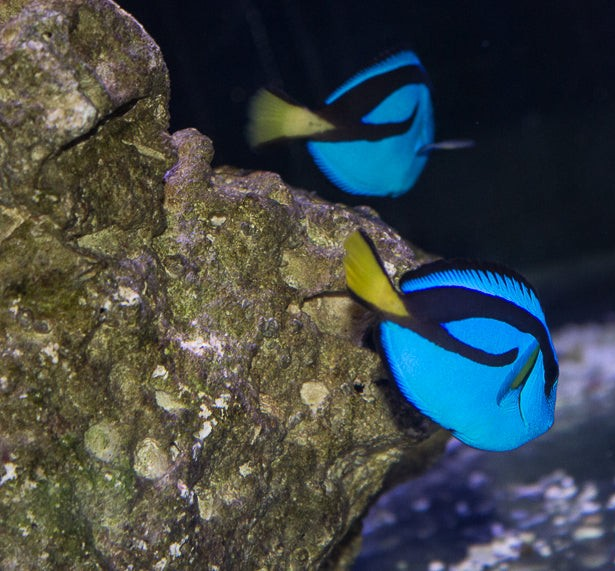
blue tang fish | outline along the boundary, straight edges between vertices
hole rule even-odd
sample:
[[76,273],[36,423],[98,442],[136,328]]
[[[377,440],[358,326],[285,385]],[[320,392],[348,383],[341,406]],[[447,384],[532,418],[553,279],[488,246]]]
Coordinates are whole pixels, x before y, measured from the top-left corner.
[[401,292],[396,290],[386,274],[371,242],[360,232],[355,232],[345,242],[346,255],[344,261],[348,287],[357,299],[379,314],[378,339],[385,362],[404,397],[425,414],[468,445],[485,450],[502,451],[514,449],[546,432],[553,423],[558,373],[558,362],[542,309],[534,290],[522,277],[510,270],[492,264],[450,261],[435,261],[408,273],[400,281]]
[[417,56],[411,51],[402,51],[360,72],[342,85],[329,96],[320,110],[311,110],[294,103],[286,96],[262,89],[253,97],[249,110],[248,139],[252,147],[286,139],[307,139],[307,147],[315,162],[332,183],[350,194],[378,196],[397,196],[406,192],[412,187],[425,166],[429,152],[438,148],[447,149],[471,146],[473,141],[446,141],[434,144],[434,124],[429,82],[425,71]]

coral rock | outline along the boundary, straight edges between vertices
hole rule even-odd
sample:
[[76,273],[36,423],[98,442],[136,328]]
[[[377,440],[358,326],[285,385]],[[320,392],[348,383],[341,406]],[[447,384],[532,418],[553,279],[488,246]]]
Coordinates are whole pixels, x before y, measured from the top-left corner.
[[441,450],[445,437],[397,395],[388,382],[377,354],[361,345],[367,315],[346,293],[342,266],[343,240],[355,227],[365,228],[398,272],[417,264],[417,254],[369,210],[335,205],[285,185],[276,174],[210,167],[214,149],[208,139],[193,129],[168,135],[168,75],[158,48],[135,20],[107,0],[41,1],[7,3],[0,8],[0,515],[0,568],[81,569],[306,568],[347,565],[356,549],[360,517],[393,477],[420,472]]

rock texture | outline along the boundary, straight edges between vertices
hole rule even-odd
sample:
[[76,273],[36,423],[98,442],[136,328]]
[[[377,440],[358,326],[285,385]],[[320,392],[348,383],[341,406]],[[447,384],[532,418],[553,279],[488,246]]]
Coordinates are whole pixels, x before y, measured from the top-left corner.
[[389,480],[422,470],[440,451],[446,437],[405,403],[386,381],[377,355],[361,345],[367,322],[365,312],[346,295],[341,262],[343,239],[359,226],[372,235],[393,273],[417,264],[416,253],[370,211],[335,205],[288,187],[275,174],[211,168],[212,142],[192,129],[168,136],[168,75],[158,48],[138,24],[109,0],[10,1],[0,6],[0,516],[0,569],[295,569],[346,566],[357,549],[361,516]]

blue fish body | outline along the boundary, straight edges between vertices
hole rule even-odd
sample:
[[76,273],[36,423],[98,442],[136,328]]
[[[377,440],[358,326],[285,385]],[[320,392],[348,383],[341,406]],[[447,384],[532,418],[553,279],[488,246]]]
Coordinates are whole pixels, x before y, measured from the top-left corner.
[[352,194],[380,196],[397,196],[406,192],[413,186],[426,164],[428,155],[419,153],[420,149],[434,142],[434,124],[431,97],[424,70],[417,56],[412,51],[404,51],[368,68],[344,84],[327,98],[326,105],[331,106],[347,93],[361,86],[366,89],[373,78],[385,78],[397,70],[410,69],[408,74],[399,73],[390,83],[380,82],[388,89],[374,107],[355,119],[364,126],[398,125],[403,126],[400,132],[373,139],[361,138],[361,129],[357,129],[356,140],[326,141],[308,140],[307,147],[317,165],[335,185]]
[[292,139],[305,139],[308,150],[318,167],[336,186],[351,194],[375,196],[397,196],[406,192],[413,186],[423,170],[431,150],[463,148],[473,145],[472,141],[447,141],[434,143],[434,129],[433,110],[428,77],[418,57],[411,51],[402,51],[365,69],[340,86],[326,99],[322,108],[311,110],[294,103],[287,96],[262,89],[253,98],[249,109],[248,140],[255,147],[278,141]]
[[[384,359],[395,381],[405,398],[437,423],[448,429],[460,440],[476,448],[497,451],[512,450],[546,432],[553,423],[557,387],[558,363],[543,311],[535,292],[521,276],[505,268],[488,264],[461,262],[434,262],[407,274],[401,281],[398,295],[401,305],[395,304],[391,290],[381,307],[378,297],[384,291],[382,277],[378,288],[366,285],[376,265],[371,263],[369,272],[360,273],[357,260],[365,260],[368,255],[363,253],[352,262],[345,262],[350,289],[359,299],[380,313],[378,339]],[[355,237],[350,247],[362,246]]]

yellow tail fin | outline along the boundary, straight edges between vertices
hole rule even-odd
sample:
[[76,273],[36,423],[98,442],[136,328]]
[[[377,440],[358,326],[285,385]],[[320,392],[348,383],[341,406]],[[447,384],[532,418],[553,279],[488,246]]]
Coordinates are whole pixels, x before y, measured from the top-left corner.
[[356,231],[345,240],[344,247],[346,251],[344,263],[347,284],[350,290],[361,300],[380,311],[384,313],[399,317],[408,317],[409,314],[399,294],[395,289],[366,237],[360,231]]
[[308,109],[291,103],[265,89],[261,89],[255,94],[250,103],[248,112],[249,120],[247,131],[248,142],[253,147],[283,138],[291,138],[308,137],[312,135],[334,129],[334,125],[319,116]]

